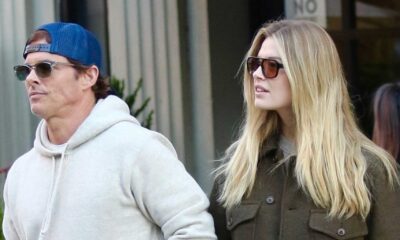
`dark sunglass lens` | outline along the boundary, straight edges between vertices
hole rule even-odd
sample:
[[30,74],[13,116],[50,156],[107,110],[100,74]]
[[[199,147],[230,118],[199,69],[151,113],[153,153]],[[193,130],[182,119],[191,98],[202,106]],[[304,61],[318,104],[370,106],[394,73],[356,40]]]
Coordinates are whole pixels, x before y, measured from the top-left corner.
[[43,78],[49,77],[51,73],[52,68],[50,63],[42,62],[43,63],[38,63],[35,67],[35,71],[38,77]]
[[257,58],[250,57],[249,59],[248,57],[247,65],[249,73],[252,74],[257,70],[260,65],[259,66],[259,62]]
[[265,77],[269,78],[273,78],[276,77],[278,70],[278,66],[277,62],[276,62],[272,60],[264,60],[263,65],[263,70]]
[[14,68],[15,74],[18,80],[22,81],[26,80],[26,78],[29,74],[31,70],[30,69],[28,66],[22,65],[18,65],[20,66],[15,66]]

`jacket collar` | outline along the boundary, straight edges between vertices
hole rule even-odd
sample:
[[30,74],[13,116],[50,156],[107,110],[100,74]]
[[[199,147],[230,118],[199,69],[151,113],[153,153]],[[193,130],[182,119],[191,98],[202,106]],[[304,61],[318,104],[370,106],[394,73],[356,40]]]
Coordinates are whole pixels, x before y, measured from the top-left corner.
[[262,158],[267,155],[274,151],[276,151],[279,147],[279,134],[276,134],[272,136],[265,140],[262,146],[259,154],[261,158]]

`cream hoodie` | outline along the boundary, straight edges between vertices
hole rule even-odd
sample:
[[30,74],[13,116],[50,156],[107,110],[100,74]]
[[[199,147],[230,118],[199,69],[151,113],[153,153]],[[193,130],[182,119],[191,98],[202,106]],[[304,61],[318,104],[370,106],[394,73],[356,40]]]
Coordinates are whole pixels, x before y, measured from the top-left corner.
[[113,95],[103,100],[99,100],[91,113],[65,145],[59,146],[52,145],[47,138],[45,120],[39,123],[33,148],[15,161],[8,174],[4,191],[5,209],[3,227],[5,237],[9,240],[76,240],[127,239],[131,240],[176,239],[216,239],[211,216],[207,213],[208,199],[177,158],[175,151],[169,141],[161,135],[141,127],[135,118],[129,115],[129,109],[123,101]]

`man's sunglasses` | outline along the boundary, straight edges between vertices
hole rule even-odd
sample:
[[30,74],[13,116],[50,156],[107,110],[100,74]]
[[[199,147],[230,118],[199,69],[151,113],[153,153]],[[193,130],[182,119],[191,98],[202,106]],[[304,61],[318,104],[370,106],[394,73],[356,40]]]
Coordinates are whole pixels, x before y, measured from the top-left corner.
[[18,80],[22,81],[26,80],[27,77],[33,69],[38,78],[45,78],[50,76],[54,66],[59,65],[71,66],[74,67],[75,65],[71,63],[61,62],[48,61],[44,61],[38,63],[34,65],[25,64],[23,65],[18,65],[14,66],[14,71],[16,76]]
[[250,75],[252,75],[261,65],[261,69],[263,74],[265,78],[275,78],[278,74],[280,68],[284,68],[283,64],[282,64],[275,60],[256,57],[248,57],[247,60],[247,68]]

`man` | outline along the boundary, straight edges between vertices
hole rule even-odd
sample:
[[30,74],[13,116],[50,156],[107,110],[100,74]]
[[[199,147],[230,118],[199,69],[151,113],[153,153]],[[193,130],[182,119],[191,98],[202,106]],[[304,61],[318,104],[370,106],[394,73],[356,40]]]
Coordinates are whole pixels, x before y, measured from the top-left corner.
[[24,51],[25,64],[13,67],[19,80],[24,80],[32,112],[42,119],[38,126],[33,148],[28,152],[16,160],[9,172],[4,190],[5,210],[3,224],[3,229],[6,239],[49,239],[54,240],[127,239],[149,240],[156,239],[216,239],[211,216],[207,213],[208,201],[206,196],[185,170],[169,141],[161,135],[140,126],[136,119],[130,116],[128,107],[121,99],[106,94],[108,87],[101,73],[102,65],[100,44],[92,34],[77,24],[65,23],[51,23],[39,27],[28,41]]

